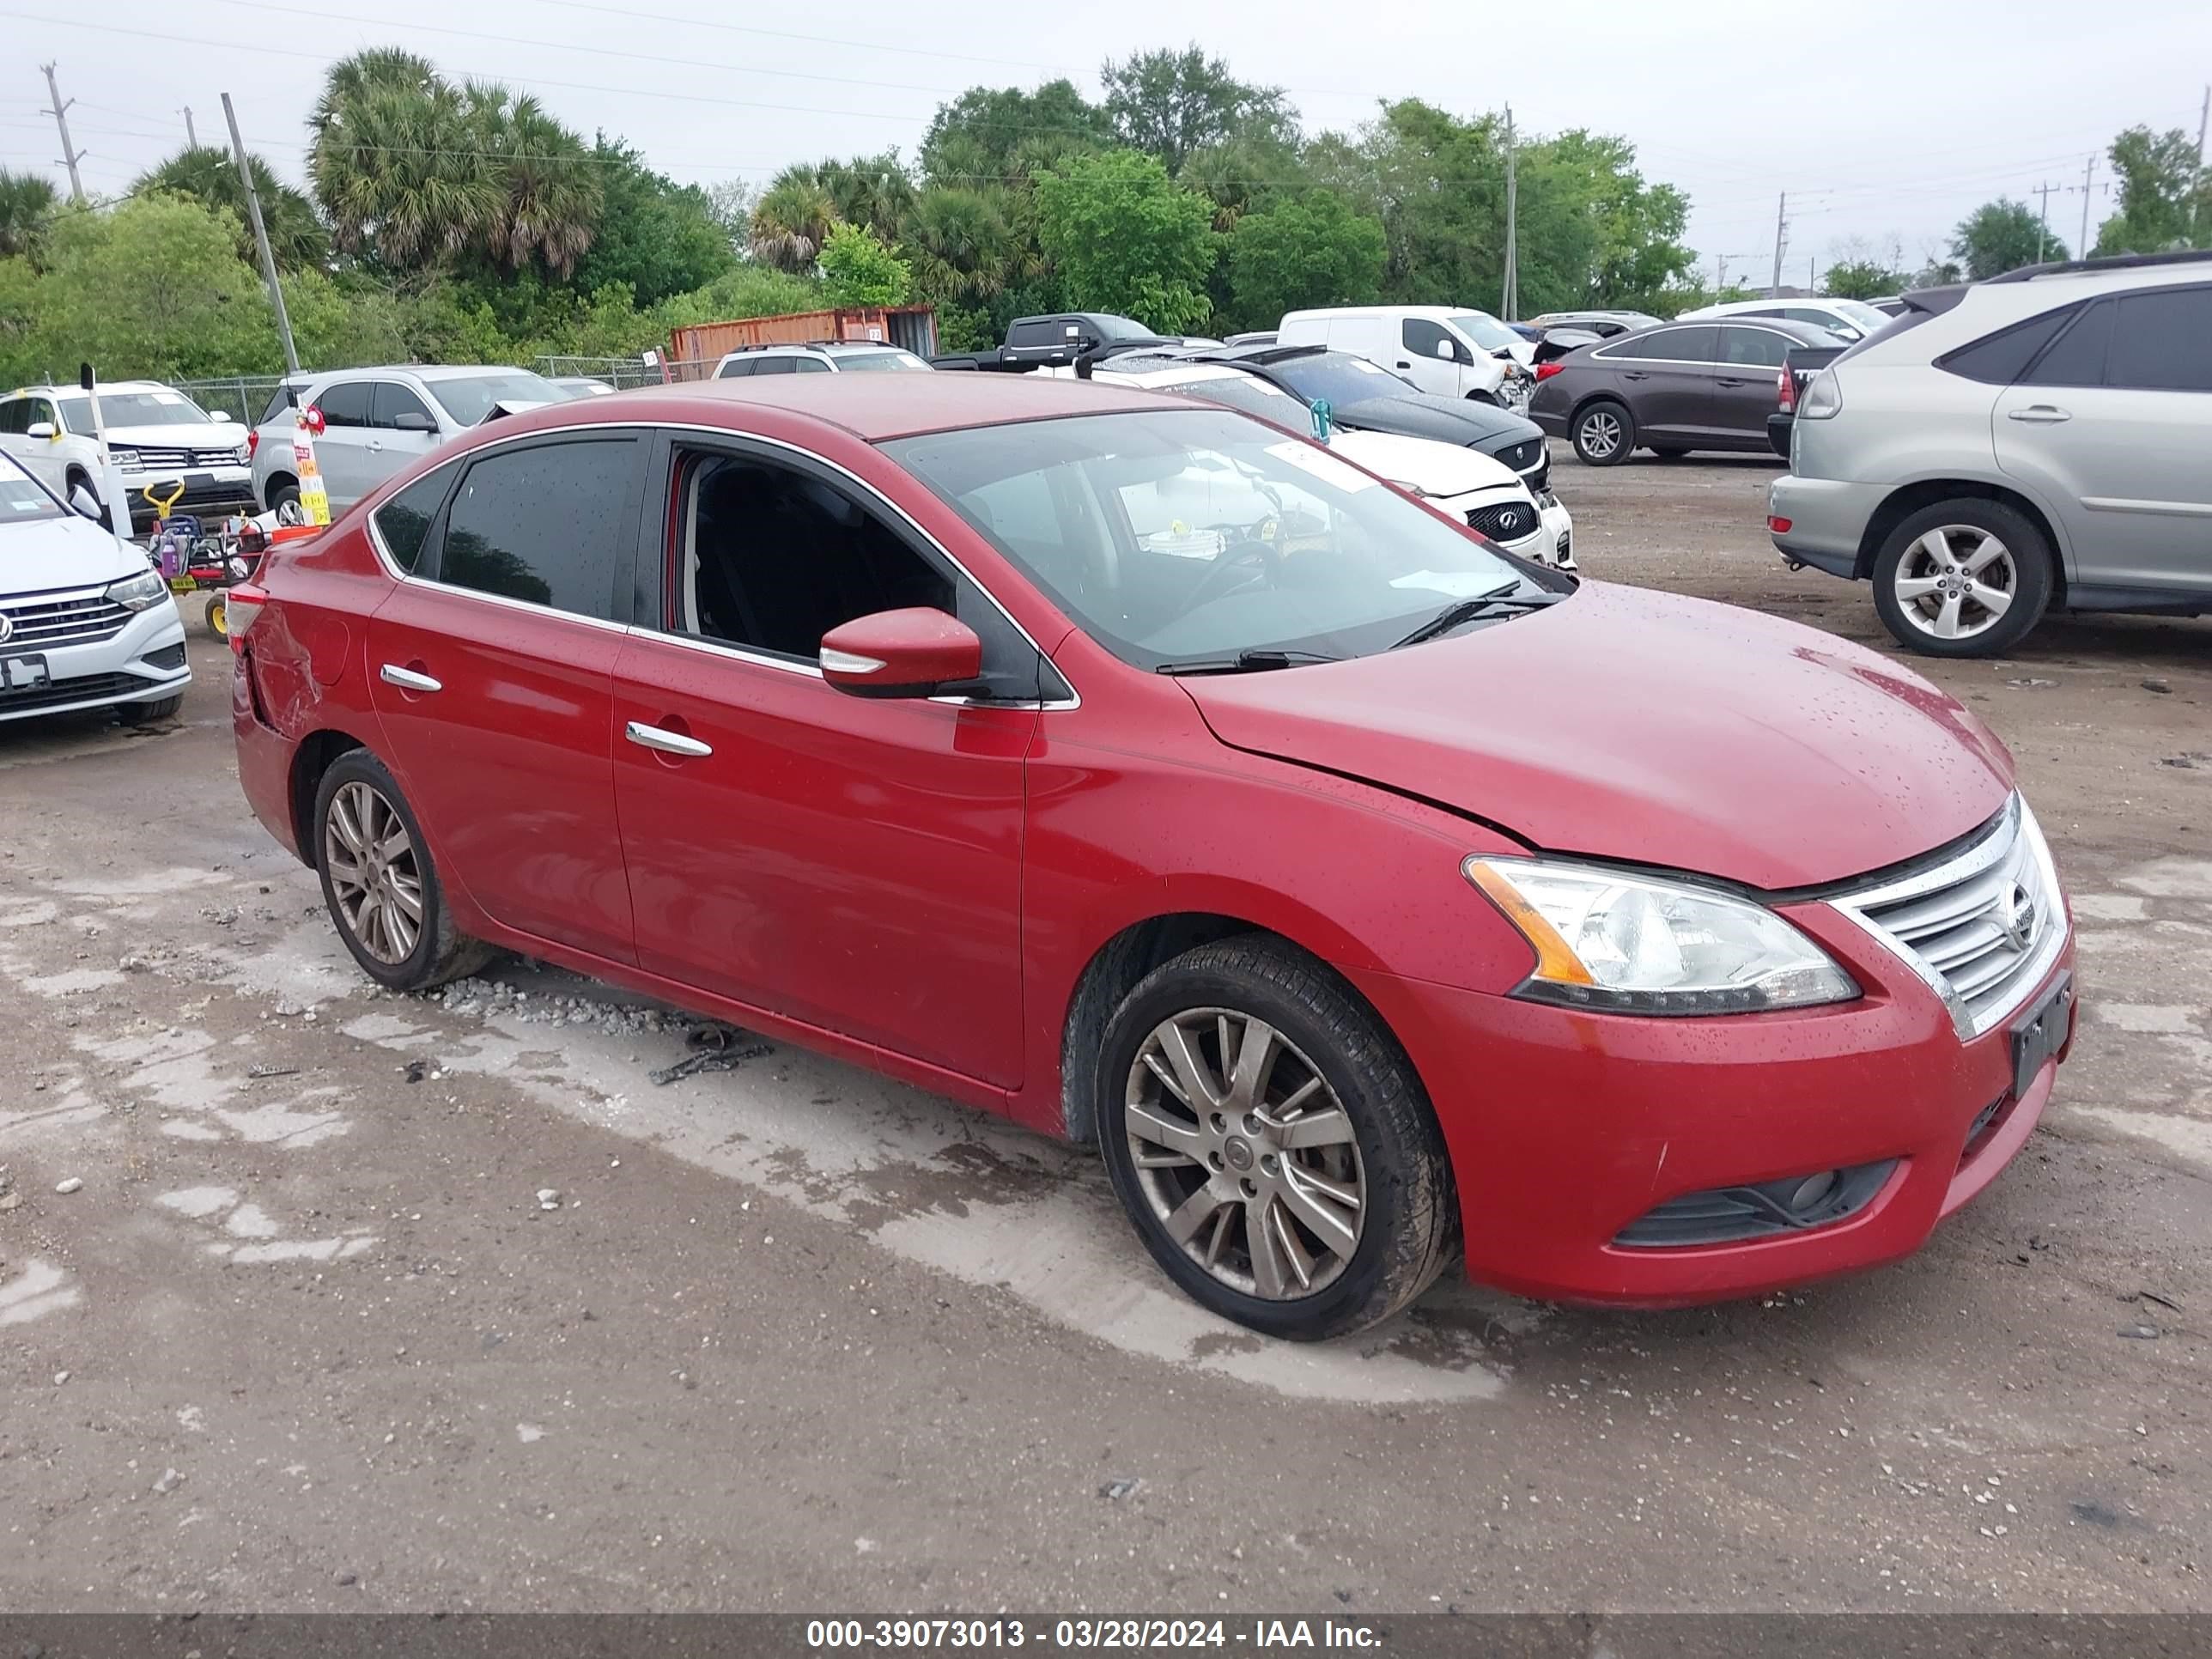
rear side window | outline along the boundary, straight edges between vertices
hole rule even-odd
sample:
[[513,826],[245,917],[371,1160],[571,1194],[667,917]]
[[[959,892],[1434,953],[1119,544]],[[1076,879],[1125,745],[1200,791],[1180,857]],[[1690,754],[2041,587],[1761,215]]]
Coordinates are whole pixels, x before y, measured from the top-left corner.
[[721,365],[718,372],[718,378],[744,378],[751,376],[755,371],[757,360],[747,357],[732,358]]
[[1784,336],[1768,329],[1743,326],[1724,326],[1721,331],[1721,362],[1731,365],[1780,368],[1790,343]]
[[439,468],[404,488],[376,509],[372,516],[377,535],[395,564],[407,573],[416,571],[432,525],[453,478],[453,468]]
[[365,428],[370,424],[371,386],[369,382],[340,383],[326,387],[315,400],[316,406],[321,410],[325,428]]
[[614,620],[614,595],[618,576],[626,577],[636,526],[637,483],[641,444],[626,437],[533,445],[488,456],[471,465],[450,506],[438,562],[437,579],[445,584],[604,620]]
[[2069,307],[2017,323],[1936,358],[1936,366],[1965,378],[1991,385],[2009,386],[2019,380],[2036,356],[2075,314],[2075,308]]
[[789,374],[794,372],[794,359],[787,356],[763,357],[755,361],[751,372],[754,376]]
[[2212,392],[2212,287],[2160,289],[2124,295],[2111,302],[2115,313],[2106,363],[2106,384],[2118,388]]
[[787,361],[792,362],[793,372],[799,373],[829,372],[829,365],[818,359],[809,356],[799,356]]
[[2083,307],[2025,376],[2025,383],[2049,386],[2098,386],[2105,384],[2106,352],[2112,337],[2114,303],[2107,299]]
[[257,423],[265,425],[282,417],[289,417],[289,413],[297,407],[297,387],[289,384],[279,384]]

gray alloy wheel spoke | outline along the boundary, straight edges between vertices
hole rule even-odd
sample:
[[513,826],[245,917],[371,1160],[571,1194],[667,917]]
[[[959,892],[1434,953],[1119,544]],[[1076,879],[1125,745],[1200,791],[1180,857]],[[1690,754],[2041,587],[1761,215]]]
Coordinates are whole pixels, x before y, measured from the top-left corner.
[[359,781],[344,783],[333,796],[325,830],[324,860],[341,919],[360,946],[377,960],[395,965],[407,961],[421,939],[426,907],[423,878],[410,833],[394,805],[371,784]]
[[1948,641],[1971,638],[1996,625],[2008,613],[2018,589],[2018,565],[2008,547],[1996,536],[1971,526],[1944,526],[1929,530],[1910,544],[1892,579],[1893,595],[1907,620],[1932,637]]
[[1294,1300],[1318,1293],[1336,1281],[1358,1250],[1364,1226],[1367,1190],[1355,1126],[1343,1103],[1316,1066],[1279,1028],[1240,1009],[1192,1008],[1163,1019],[1142,1041],[1125,1084],[1122,1131],[1145,1207],[1170,1242],[1218,1284],[1268,1300]]

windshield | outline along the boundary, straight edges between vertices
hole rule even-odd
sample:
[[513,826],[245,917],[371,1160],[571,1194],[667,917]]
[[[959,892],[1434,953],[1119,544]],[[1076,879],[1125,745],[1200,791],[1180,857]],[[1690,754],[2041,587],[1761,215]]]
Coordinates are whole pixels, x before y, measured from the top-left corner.
[[1272,375],[1309,404],[1322,399],[1336,405],[1347,405],[1369,399],[1405,395],[1413,387],[1364,359],[1344,352],[1329,351],[1291,358],[1269,365]]
[[1114,314],[1102,314],[1091,319],[1097,326],[1101,340],[1143,340],[1157,337],[1152,331],[1133,319]]
[[878,446],[963,517],[1097,641],[1124,661],[1145,669],[1279,650],[1340,658],[1382,651],[1450,603],[1547,580],[1328,452],[1231,411],[1195,409],[1054,419],[919,435]]
[[64,509],[11,459],[0,455],[0,524],[58,519],[62,516]]
[[1472,312],[1449,315],[1448,322],[1484,350],[1490,351],[1519,343],[1523,338],[1486,313]]
[[927,370],[931,366],[917,356],[902,349],[886,349],[878,351],[838,354],[835,361],[838,368],[845,372],[869,372],[890,370]]
[[[101,418],[108,427],[130,427],[212,424],[208,415],[179,393],[165,390],[151,392],[100,392],[100,401]],[[94,434],[89,398],[81,395],[57,398],[64,427],[74,435]]]
[[542,404],[565,402],[564,394],[542,377],[526,371],[505,370],[474,376],[434,380],[424,382],[433,396],[458,425],[473,426],[483,421],[495,404]]
[[1231,408],[1304,434],[1310,430],[1310,418],[1307,408],[1297,399],[1272,384],[1251,375],[1241,374],[1158,386],[1152,389]]
[[1887,326],[1893,319],[1889,315],[1871,306],[1855,300],[1843,299],[1832,299],[1826,303],[1834,311],[1848,319],[1863,332],[1870,334]]

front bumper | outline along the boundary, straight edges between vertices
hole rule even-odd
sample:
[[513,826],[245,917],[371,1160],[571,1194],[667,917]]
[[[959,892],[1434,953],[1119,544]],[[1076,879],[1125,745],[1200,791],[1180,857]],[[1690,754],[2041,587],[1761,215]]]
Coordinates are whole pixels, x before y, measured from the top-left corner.
[[0,690],[0,722],[81,710],[161,701],[180,692],[190,682],[184,624],[173,599],[133,615],[118,634],[105,641],[72,645],[0,647],[0,657],[34,654],[45,658],[47,683],[30,690]]
[[1776,478],[1769,488],[1769,520],[1787,520],[1790,527],[1786,531],[1769,529],[1775,547],[1787,557],[1849,579],[1859,576],[1859,552],[1866,527],[1887,491],[1886,486],[1806,477],[1790,472]]
[[180,483],[184,488],[170,510],[204,518],[255,512],[252,467],[244,462],[213,467],[167,468],[122,473],[129,489],[131,515],[134,530],[150,530],[161,514],[148,495],[149,490],[164,501]]
[[[1826,906],[1802,906],[1784,912],[1855,974],[1867,996],[1836,1007],[1728,1018],[1644,1018],[1559,1009],[1373,973],[1352,975],[1404,1042],[1434,1102],[1455,1168],[1470,1278],[1529,1297],[1579,1303],[1668,1307],[1751,1296],[1893,1261],[1919,1249],[1938,1222],[1979,1192],[2024,1145],[2045,1105],[2072,1034],[2017,1098],[2013,1094],[2011,1038],[2005,1024],[1962,1043],[1942,1003],[1905,968]],[[1658,1248],[1620,1243],[1622,1232],[1672,1199],[1893,1162],[1873,1192],[1844,1218],[1773,1236]],[[2072,940],[2023,1006],[2028,1007],[2073,966]]]

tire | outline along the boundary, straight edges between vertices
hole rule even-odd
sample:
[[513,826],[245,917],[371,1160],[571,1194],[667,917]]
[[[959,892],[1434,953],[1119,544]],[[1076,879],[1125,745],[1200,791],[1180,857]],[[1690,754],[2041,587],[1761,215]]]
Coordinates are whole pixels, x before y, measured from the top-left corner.
[[222,592],[217,591],[208,599],[204,613],[204,620],[210,632],[218,639],[227,639],[227,602]]
[[1650,452],[1659,459],[1665,462],[1677,461],[1684,458],[1691,452],[1685,448],[1671,447],[1654,447]]
[[[1404,1053],[1376,1015],[1329,969],[1279,939],[1248,935],[1198,947],[1163,964],[1140,981],[1109,1018],[1092,1081],[1102,1151],[1112,1183],[1147,1249],[1169,1278],[1208,1310],[1271,1336],[1314,1341],[1362,1329],[1403,1307],[1433,1281],[1457,1245],[1457,1206],[1444,1146],[1425,1091]],[[1222,1035],[1241,1053],[1255,1024],[1273,1035],[1255,1103],[1280,1111],[1297,1092],[1308,1102],[1283,1118],[1238,1115],[1236,1067],[1221,1064]],[[1195,1076],[1170,1086],[1146,1061],[1185,1077],[1162,1036],[1172,1030]],[[1179,1090],[1201,1092],[1207,1110],[1192,1110]],[[1266,1245],[1266,1261],[1255,1249],[1255,1227]]]
[[1492,392],[1478,390],[1466,393],[1466,400],[1500,409],[1504,406],[1499,398]]
[[124,724],[133,726],[147,724],[172,717],[180,709],[185,697],[181,692],[174,696],[150,702],[129,703],[119,705],[118,710],[118,717]]
[[1627,460],[1636,447],[1636,425],[1632,416],[1626,405],[1609,398],[1600,398],[1585,406],[1575,415],[1570,434],[1577,455],[1584,464],[1595,466],[1617,465]]
[[296,505],[300,498],[300,493],[296,483],[287,483],[277,486],[270,491],[267,502],[268,511],[279,514],[288,503]]
[[[478,970],[493,957],[493,949],[456,929],[419,824],[388,769],[367,749],[353,749],[340,756],[325,773],[317,791],[313,822],[315,861],[327,908],[343,940],[365,974],[386,988],[403,991],[423,990]],[[350,843],[380,842],[385,855],[373,862],[344,858]],[[371,871],[365,893],[347,872],[365,867]],[[393,828],[404,833],[404,848],[392,851]],[[410,896],[420,915],[407,915],[405,900]],[[381,919],[388,910],[392,919],[389,929]],[[336,819],[342,799],[346,818]]]
[[[2033,630],[2048,607],[2055,584],[2056,561],[2048,538],[2024,514],[2000,501],[1968,496],[1936,504],[1908,516],[1889,534],[1875,562],[1873,577],[1876,610],[1887,629],[1903,646],[1923,654],[1952,659],[2002,656]],[[2001,594],[2004,603],[1993,611],[1990,601]]]

